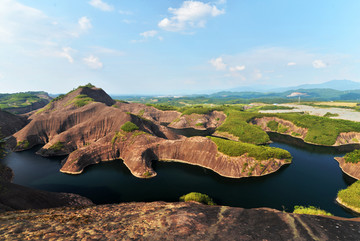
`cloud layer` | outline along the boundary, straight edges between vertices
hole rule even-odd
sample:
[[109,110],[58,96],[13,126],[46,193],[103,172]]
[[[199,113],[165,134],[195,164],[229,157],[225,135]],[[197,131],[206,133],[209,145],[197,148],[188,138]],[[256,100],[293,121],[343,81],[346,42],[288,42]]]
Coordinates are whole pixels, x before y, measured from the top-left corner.
[[205,3],[198,1],[184,1],[180,8],[168,8],[168,11],[173,15],[169,18],[165,18],[161,20],[158,24],[159,27],[167,31],[182,31],[187,29],[204,27],[208,18],[217,16],[225,13],[225,10],[219,10],[216,5],[212,5],[209,3]]

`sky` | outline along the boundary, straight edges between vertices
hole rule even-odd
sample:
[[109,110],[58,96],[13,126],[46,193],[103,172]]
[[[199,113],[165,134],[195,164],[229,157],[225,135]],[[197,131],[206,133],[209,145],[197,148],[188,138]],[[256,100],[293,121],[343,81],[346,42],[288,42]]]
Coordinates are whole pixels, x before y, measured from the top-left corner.
[[294,86],[302,84],[320,83],[336,79],[347,79],[360,82],[360,20],[359,16],[360,0],[339,1],[335,0],[224,0],[202,1],[156,0],[0,0],[0,93],[43,90],[52,93],[65,93],[80,85],[90,83],[102,88],[108,93],[121,95],[146,94],[173,95],[191,93],[205,93],[245,86]]

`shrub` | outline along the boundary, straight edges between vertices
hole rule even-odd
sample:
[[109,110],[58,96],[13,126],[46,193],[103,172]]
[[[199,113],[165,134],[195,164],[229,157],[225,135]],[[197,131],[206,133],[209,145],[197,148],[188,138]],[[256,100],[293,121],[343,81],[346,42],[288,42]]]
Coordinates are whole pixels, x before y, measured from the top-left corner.
[[279,123],[273,120],[272,120],[267,123],[267,127],[268,127],[273,131],[277,131],[278,129]]
[[86,95],[82,94],[77,96],[72,100],[71,104],[72,102],[75,106],[80,107],[87,105],[89,103],[94,101],[93,99]]
[[230,156],[240,156],[246,153],[251,157],[253,157],[258,160],[267,160],[273,158],[279,159],[283,159],[291,161],[292,157],[288,151],[279,148],[264,146],[258,146],[253,144],[245,143],[230,140],[220,139],[222,138],[211,137],[211,140],[218,146],[218,151]]
[[139,129],[139,127],[135,124],[129,121],[128,121],[121,126],[121,130],[125,131],[126,132],[131,132]]
[[355,150],[352,152],[348,153],[344,156],[345,162],[350,163],[358,163],[360,160],[360,150],[358,149],[359,150]]
[[165,111],[169,111],[176,110],[178,109],[174,106],[163,104],[145,104],[148,106],[152,106],[157,109],[160,110]]
[[338,198],[347,205],[360,209],[360,181],[357,181],[345,189],[339,191],[337,195]]
[[328,112],[322,116],[327,117],[335,117],[340,115],[336,113],[332,113]]
[[294,209],[293,213],[300,214],[317,215],[323,215],[332,216],[334,215],[330,213],[325,211],[325,210],[320,209],[313,206],[307,206],[309,207],[301,206],[295,206]]
[[20,140],[17,144],[17,148],[18,147],[25,149],[29,147],[30,145],[29,141],[25,140],[21,141]]
[[190,193],[189,193],[180,197],[180,201],[188,202],[191,201],[195,201],[203,204],[210,205],[216,205],[212,199],[208,195],[196,192],[192,192]]
[[48,148],[55,151],[59,151],[64,148],[64,144],[61,142],[59,141],[57,142],[50,147]]

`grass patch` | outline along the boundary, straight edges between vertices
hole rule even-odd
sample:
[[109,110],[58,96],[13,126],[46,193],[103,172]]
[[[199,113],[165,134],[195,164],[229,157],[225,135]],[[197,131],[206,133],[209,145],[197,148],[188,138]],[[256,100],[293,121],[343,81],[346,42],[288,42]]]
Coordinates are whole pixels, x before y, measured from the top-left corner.
[[290,162],[292,158],[291,154],[287,151],[279,148],[264,146],[258,146],[253,144],[245,143],[229,140],[221,139],[223,138],[210,137],[213,142],[217,145],[218,151],[224,154],[231,156],[240,156],[246,153],[251,157],[253,157],[258,160],[267,160],[273,158],[280,159],[284,159]]
[[291,135],[293,136],[297,136],[295,137],[301,136],[301,134],[296,132],[292,132]]
[[355,150],[352,152],[347,153],[344,157],[345,161],[345,162],[349,163],[353,163],[355,164],[359,162],[360,162],[360,150],[358,149],[359,150]]
[[325,117],[336,117],[340,115],[336,113],[332,113],[328,112],[322,116]]
[[159,110],[166,111],[175,111],[178,109],[174,106],[163,104],[146,104],[146,106],[152,106]]
[[260,110],[291,110],[295,108],[293,107],[284,106],[272,105],[264,105],[266,106],[262,106],[257,109]]
[[182,115],[190,115],[195,113],[196,114],[208,114],[216,110],[218,111],[222,111],[226,108],[222,107],[224,106],[210,107],[200,105],[198,106],[192,106],[188,107],[188,106],[178,109],[181,113],[182,111]]
[[24,141],[20,141],[17,143],[17,147],[19,147],[25,149],[29,147],[30,145],[29,141],[27,140],[22,140]]
[[273,120],[272,120],[267,123],[267,127],[271,129],[269,130],[276,131],[277,131],[279,126],[279,123]]
[[347,205],[360,209],[360,181],[357,181],[345,189],[339,191],[337,197],[343,202]]
[[82,94],[77,96],[70,102],[73,104],[77,107],[81,107],[87,105],[89,103],[94,101],[95,100],[89,97],[89,96]]
[[189,193],[180,197],[180,201],[188,202],[191,201],[195,201],[203,204],[210,205],[216,205],[212,199],[208,195],[196,192],[192,192],[190,193]]
[[57,142],[50,147],[49,148],[50,150],[59,151],[63,149],[64,147],[64,143],[63,143],[59,141]]
[[301,206],[295,206],[294,209],[293,213],[298,214],[318,215],[323,215],[332,216],[334,215],[330,213],[325,211],[325,210],[320,209],[313,206],[307,206],[309,207]]
[[135,124],[129,121],[128,121],[122,125],[120,129],[126,132],[131,132],[139,129],[139,127]]
[[251,125],[246,121],[250,121],[251,117],[255,116],[257,114],[250,113],[229,109],[227,112],[227,117],[225,121],[221,126],[216,129],[217,131],[226,132],[238,137],[240,141],[255,144],[260,144],[269,143],[270,139],[266,132],[261,129],[261,127],[255,125]]
[[194,126],[200,127],[204,127],[204,123],[198,123]]

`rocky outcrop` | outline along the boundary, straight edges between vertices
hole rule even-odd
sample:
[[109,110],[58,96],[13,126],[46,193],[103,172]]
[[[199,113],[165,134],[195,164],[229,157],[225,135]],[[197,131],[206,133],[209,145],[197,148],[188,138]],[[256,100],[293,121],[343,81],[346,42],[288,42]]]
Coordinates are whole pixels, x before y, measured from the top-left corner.
[[340,133],[334,145],[340,145],[355,144],[359,144],[360,142],[360,133],[356,132],[347,132],[345,133]]
[[11,183],[13,176],[12,170],[8,167],[0,165],[0,212],[8,211],[12,210],[33,209],[38,209],[58,207],[65,206],[75,206],[94,205],[90,200],[86,198],[76,194],[66,193],[57,193],[38,190],[26,187]]
[[360,220],[332,217],[291,214],[267,208],[248,209],[219,206],[209,206],[192,203],[175,203],[154,202],[150,203],[134,203],[103,205],[78,208],[60,208],[56,209],[20,211],[3,213],[0,218],[0,239],[7,240],[32,240],[36,239],[47,240],[86,240],[90,239],[97,240],[245,240],[360,240]]
[[222,112],[217,111],[213,111],[207,114],[196,114],[194,113],[190,115],[183,115],[178,118],[174,120],[170,123],[169,127],[180,129],[187,128],[202,129],[206,129],[210,128],[214,129],[218,127],[225,121],[226,117],[226,115]]
[[352,177],[355,179],[360,180],[360,162],[355,164],[355,163],[348,162],[347,163],[343,157],[335,157],[335,160],[338,161],[339,165],[343,172]]
[[27,122],[26,118],[12,114],[6,111],[1,111],[0,109],[0,138],[9,136],[20,130],[22,128],[27,124]]
[[152,169],[151,164],[152,160],[162,160],[175,161],[203,167],[210,169],[219,174],[226,177],[239,178],[253,176],[260,176],[272,173],[276,171],[283,165],[288,164],[287,160],[272,159],[260,161],[246,155],[247,154],[237,157],[231,157],[218,152],[216,144],[209,139],[204,137],[183,138],[174,140],[167,140],[144,133],[139,135],[137,131],[134,133],[124,133],[111,144],[109,139],[105,138],[94,145],[80,149],[70,154],[65,163],[61,169],[62,172],[72,174],[80,174],[86,166],[108,160],[122,159],[133,175],[139,177],[145,178],[155,176],[156,172]]
[[305,128],[299,127],[292,123],[292,122],[275,117],[262,117],[260,118],[256,118],[251,121],[251,124],[259,125],[264,131],[275,131],[273,130],[272,130],[267,126],[270,121],[275,121],[279,123],[281,125],[285,127],[281,133],[281,134],[285,134],[293,136],[298,138],[305,139],[308,130]]
[[336,200],[337,203],[345,209],[350,211],[351,212],[358,215],[356,216],[359,216],[360,214],[360,208],[352,206],[345,202],[339,197],[337,197]]
[[[282,165],[287,164],[287,160],[272,159],[260,161],[246,155],[235,157],[230,157],[218,152],[216,144],[207,138],[203,137],[188,138],[174,133],[170,128],[160,125],[177,117],[180,113],[172,111],[162,111],[146,105],[118,102],[110,106],[113,102],[109,100],[101,89],[93,88],[79,88],[53,102],[39,112],[29,116],[31,122],[19,132],[15,133],[8,143],[16,151],[28,149],[39,144],[45,145],[37,153],[43,156],[55,156],[68,155],[63,161],[62,172],[72,174],[80,174],[87,166],[104,161],[122,159],[134,176],[143,178],[154,177],[156,173],[151,166],[152,160],[172,160],[208,168],[223,176],[236,178],[265,175],[277,171]],[[196,118],[206,118],[206,127],[214,127],[218,125],[225,119],[225,114],[214,111],[204,117],[199,114]],[[75,105],[79,95],[90,97],[95,100],[80,107]],[[129,121],[137,126],[139,130],[128,132],[121,130],[122,125]]]

